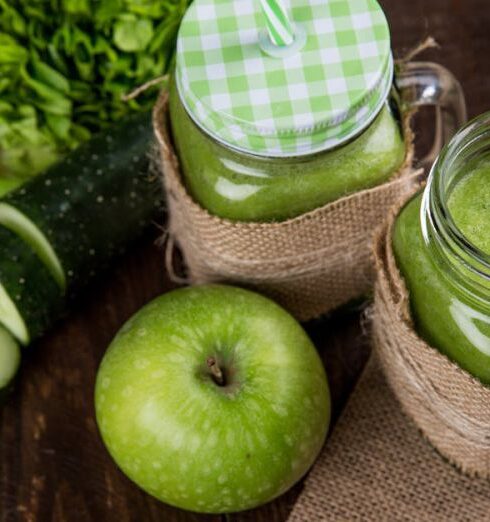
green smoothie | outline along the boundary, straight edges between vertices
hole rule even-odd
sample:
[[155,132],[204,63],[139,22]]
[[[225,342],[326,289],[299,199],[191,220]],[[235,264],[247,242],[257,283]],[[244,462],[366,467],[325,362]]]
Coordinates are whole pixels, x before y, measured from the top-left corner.
[[[395,225],[393,244],[397,263],[409,289],[412,314],[416,329],[421,336],[432,346],[436,347],[463,368],[486,384],[490,384],[490,287],[488,295],[488,308],[484,310],[464,293],[460,287],[450,281],[444,274],[444,268],[435,262],[432,251],[427,246],[422,235],[420,221],[421,194],[407,204],[400,214]],[[479,248],[485,253],[490,254],[490,163],[488,159],[466,174],[464,178],[453,187],[448,199],[448,207],[454,222],[470,243]]]
[[346,195],[381,184],[391,178],[403,161],[405,154],[405,147],[398,122],[386,105],[367,130],[344,146],[323,153],[293,158],[267,158],[236,152],[205,135],[193,122],[181,104],[176,88],[172,84],[170,99],[172,131],[186,186],[194,199],[212,214],[235,221],[268,222],[288,219],[324,205]]
[[486,159],[478,164],[471,173],[458,182],[451,193],[449,201],[449,206],[452,217],[457,226],[471,243],[485,253],[490,254],[490,160]]

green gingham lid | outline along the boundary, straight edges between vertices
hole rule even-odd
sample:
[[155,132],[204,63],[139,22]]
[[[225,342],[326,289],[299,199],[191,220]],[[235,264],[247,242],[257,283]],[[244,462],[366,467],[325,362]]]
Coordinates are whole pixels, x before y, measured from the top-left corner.
[[260,41],[263,37],[264,17],[259,0],[194,0],[182,23],[178,38],[176,80],[182,102],[195,123],[216,139],[235,149],[258,155],[271,156],[291,156],[309,154],[338,146],[359,133],[370,124],[384,104],[392,84],[393,64],[390,48],[390,31],[385,16],[376,0],[285,0],[284,4],[299,32],[306,32],[306,42],[302,49],[282,57],[269,55],[261,49]]

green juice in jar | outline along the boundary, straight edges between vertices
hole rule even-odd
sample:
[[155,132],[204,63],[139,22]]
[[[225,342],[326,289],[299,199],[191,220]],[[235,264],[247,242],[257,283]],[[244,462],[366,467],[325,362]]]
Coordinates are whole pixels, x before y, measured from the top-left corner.
[[485,152],[480,159],[477,147],[482,131],[478,121],[462,132],[462,137],[457,136],[452,147],[435,166],[424,197],[420,193],[404,207],[398,217],[394,228],[393,245],[397,263],[404,278],[409,292],[412,314],[416,330],[430,345],[438,349],[485,384],[490,385],[490,157]]
[[298,0],[285,2],[286,11],[293,23],[292,45],[274,45],[267,34],[260,2],[245,0],[196,0],[186,13],[179,32],[175,74],[170,93],[170,113],[173,137],[185,184],[194,200],[214,215],[234,221],[257,222],[281,221],[300,215],[350,194],[382,184],[391,179],[403,162],[406,152],[399,119],[390,108],[390,95],[393,87],[394,71],[389,28],[385,15],[376,0],[346,0],[317,2]]
[[454,188],[449,199],[449,207],[453,220],[464,235],[473,245],[488,255],[490,255],[490,159],[485,159],[471,171]]
[[172,131],[186,184],[193,198],[212,214],[235,221],[277,221],[297,216],[352,193],[381,184],[389,180],[401,165],[405,156],[405,146],[399,123],[388,104],[384,106],[374,122],[358,137],[341,147],[307,157],[285,158],[265,158],[235,151],[204,134],[189,117],[178,97],[174,82],[171,88],[171,111]]

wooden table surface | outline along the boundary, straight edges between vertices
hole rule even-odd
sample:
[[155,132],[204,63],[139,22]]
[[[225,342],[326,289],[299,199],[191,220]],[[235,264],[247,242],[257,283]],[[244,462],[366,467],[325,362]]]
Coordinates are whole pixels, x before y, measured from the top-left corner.
[[[116,467],[108,456],[97,433],[93,407],[93,389],[97,367],[109,342],[123,322],[148,300],[174,287],[164,272],[162,250],[153,242],[159,233],[155,230],[131,249],[131,253],[116,262],[112,270],[91,287],[79,301],[76,309],[45,338],[28,349],[17,386],[0,412],[0,522],[36,522],[63,521],[72,522],[221,521],[226,517],[196,515],[172,508],[154,500],[134,486]],[[395,54],[399,56],[430,34],[443,46],[440,50],[427,52],[423,58],[436,60],[450,68],[461,81],[466,92],[470,117],[490,108],[490,13],[487,0],[381,0],[391,24]],[[361,330],[359,313],[353,312],[307,325],[307,329],[320,351],[325,362],[332,390],[335,420],[339,414],[368,356],[369,345]],[[255,521],[279,522],[285,520],[303,485],[299,484],[279,499],[257,510],[229,516],[228,520],[236,522]]]

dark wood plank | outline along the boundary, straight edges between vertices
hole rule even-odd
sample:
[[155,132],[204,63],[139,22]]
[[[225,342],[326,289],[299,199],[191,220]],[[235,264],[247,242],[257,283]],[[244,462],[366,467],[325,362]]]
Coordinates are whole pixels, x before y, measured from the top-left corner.
[[[219,521],[225,517],[206,517],[183,512],[157,502],[142,492],[120,473],[108,457],[97,434],[93,409],[93,388],[96,369],[107,345],[122,323],[143,304],[156,295],[174,287],[164,272],[162,251],[153,243],[156,233],[134,246],[130,255],[117,262],[112,271],[91,288],[66,320],[60,323],[49,336],[29,348],[16,389],[0,412],[0,522],[74,522]],[[394,52],[399,56],[430,34],[442,45],[440,50],[427,52],[422,58],[436,60],[450,68],[461,81],[467,94],[469,112],[472,117],[490,106],[490,39],[488,35],[490,16],[487,0],[381,0],[392,26]],[[368,344],[359,327],[359,313],[352,312],[310,324],[308,330],[323,356],[331,384],[335,418],[339,414],[367,357]],[[286,520],[291,507],[302,488],[300,484],[279,499],[259,509],[227,517],[233,522],[258,521],[278,522]]]

